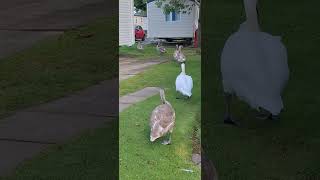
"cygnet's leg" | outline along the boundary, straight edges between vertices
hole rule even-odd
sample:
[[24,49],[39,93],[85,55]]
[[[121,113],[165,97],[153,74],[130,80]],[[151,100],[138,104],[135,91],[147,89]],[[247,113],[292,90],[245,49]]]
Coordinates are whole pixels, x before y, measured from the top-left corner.
[[225,112],[224,123],[226,124],[230,124],[235,126],[239,126],[240,125],[239,122],[232,118],[231,113],[231,108],[232,94],[226,93],[224,94],[225,98]]
[[169,138],[168,139],[163,141],[162,143],[163,145],[167,145],[171,144],[171,137],[173,130],[173,126],[172,126],[168,133],[169,134]]
[[169,134],[169,138],[168,139],[163,141],[162,144],[165,145],[170,145],[171,143],[171,136],[172,132],[167,133]]

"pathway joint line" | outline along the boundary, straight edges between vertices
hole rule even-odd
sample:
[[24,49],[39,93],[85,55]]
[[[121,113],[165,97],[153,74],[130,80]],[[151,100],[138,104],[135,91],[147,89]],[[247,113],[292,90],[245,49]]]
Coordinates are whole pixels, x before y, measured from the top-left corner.
[[85,113],[69,112],[53,111],[41,111],[29,110],[25,110],[25,112],[33,113],[31,112],[37,113],[41,113],[56,114],[61,115],[65,114],[66,115],[81,116],[86,115],[84,116],[93,117],[106,117],[115,118],[119,116],[115,115],[105,115],[99,114],[89,113]]
[[71,29],[76,29],[74,28],[65,28],[49,29],[43,28],[45,29],[38,28],[40,29],[36,28],[38,29],[33,28],[23,29],[18,28],[20,29],[8,28],[0,28],[0,31],[11,31],[20,32],[18,31],[23,32],[64,32]]
[[4,138],[0,138],[0,141],[15,142],[31,143],[36,144],[58,144],[54,142],[45,142],[39,141],[25,140],[18,139]]

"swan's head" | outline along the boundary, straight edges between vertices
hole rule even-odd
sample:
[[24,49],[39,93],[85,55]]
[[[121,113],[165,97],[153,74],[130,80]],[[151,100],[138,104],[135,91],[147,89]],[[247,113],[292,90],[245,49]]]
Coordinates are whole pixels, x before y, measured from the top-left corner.
[[180,48],[179,47],[178,43],[177,45],[176,43],[176,49]]

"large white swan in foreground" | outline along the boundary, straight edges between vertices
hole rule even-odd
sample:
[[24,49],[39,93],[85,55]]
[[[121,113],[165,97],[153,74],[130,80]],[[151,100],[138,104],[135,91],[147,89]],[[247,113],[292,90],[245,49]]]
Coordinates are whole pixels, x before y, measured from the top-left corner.
[[190,98],[192,94],[193,82],[192,77],[188,75],[186,75],[185,70],[185,65],[183,62],[181,65],[181,73],[177,76],[175,84],[176,84],[176,91],[177,91],[183,95],[189,98]]
[[230,111],[230,102],[233,94],[234,94],[254,108],[261,112],[265,112],[263,118],[276,118],[283,108],[283,104],[281,94],[288,81],[289,75],[289,70],[287,62],[287,53],[286,48],[281,41],[281,37],[277,36],[273,36],[260,30],[258,19],[258,13],[256,8],[257,4],[257,0],[244,0],[244,4],[246,13],[246,21],[242,23],[238,31],[231,35],[226,42],[221,55],[221,69],[223,82],[223,86],[226,97],[226,113],[224,121],[225,123],[238,124],[235,120],[232,119]]

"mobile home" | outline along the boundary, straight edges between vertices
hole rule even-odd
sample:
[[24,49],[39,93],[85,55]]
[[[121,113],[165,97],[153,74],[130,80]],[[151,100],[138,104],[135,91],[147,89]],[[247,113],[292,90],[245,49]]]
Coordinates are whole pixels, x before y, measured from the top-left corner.
[[119,0],[119,46],[121,46],[125,45],[130,46],[134,44],[135,43],[134,26],[134,0]]
[[199,7],[192,1],[186,1],[189,5],[193,5],[192,10],[188,13],[176,12],[172,12],[169,14],[165,14],[162,9],[157,7],[156,0],[147,0],[147,7],[148,29],[148,37],[158,39],[164,39],[168,41],[173,41],[171,40],[179,39],[192,40],[198,27],[199,13]]

